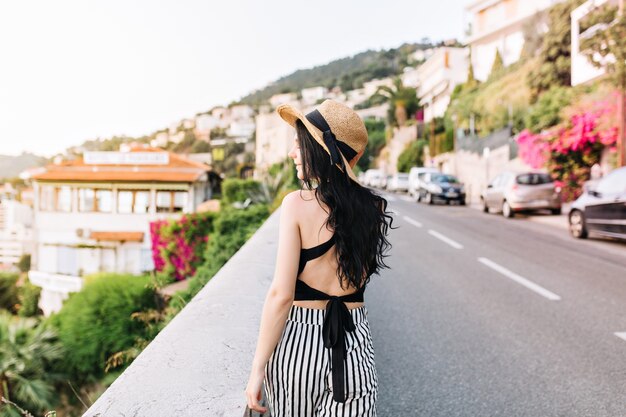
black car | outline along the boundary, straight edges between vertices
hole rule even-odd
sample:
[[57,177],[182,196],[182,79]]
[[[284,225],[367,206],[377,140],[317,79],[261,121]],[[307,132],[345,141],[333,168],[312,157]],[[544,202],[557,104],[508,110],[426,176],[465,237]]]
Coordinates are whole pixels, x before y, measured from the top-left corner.
[[451,201],[455,201],[462,205],[465,205],[466,199],[465,188],[463,184],[453,175],[436,172],[428,172],[423,174],[423,178],[420,183],[419,196],[419,200],[432,205],[437,200],[444,200],[448,205]]
[[621,167],[611,172],[605,177],[598,181],[594,186],[586,188],[585,192],[573,203],[568,217],[570,234],[577,238],[586,238],[591,233],[613,238],[626,239],[626,167]]

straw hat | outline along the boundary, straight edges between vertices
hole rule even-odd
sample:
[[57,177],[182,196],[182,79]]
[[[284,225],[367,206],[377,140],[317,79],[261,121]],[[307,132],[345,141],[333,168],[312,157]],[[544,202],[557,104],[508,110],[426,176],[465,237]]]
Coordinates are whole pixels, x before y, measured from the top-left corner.
[[344,104],[328,99],[321,103],[318,108],[304,115],[294,107],[286,104],[279,106],[276,110],[280,117],[295,128],[296,120],[301,120],[304,125],[314,138],[330,156],[330,161],[343,172],[347,171],[350,178],[355,182],[360,184],[352,169],[363,154],[368,141],[368,134],[363,122],[356,112]]

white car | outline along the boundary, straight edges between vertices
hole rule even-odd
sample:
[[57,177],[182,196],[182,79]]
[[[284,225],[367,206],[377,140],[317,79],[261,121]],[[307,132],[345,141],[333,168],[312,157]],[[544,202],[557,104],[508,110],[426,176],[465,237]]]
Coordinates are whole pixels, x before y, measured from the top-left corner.
[[395,173],[391,178],[388,183],[386,188],[388,191],[401,192],[406,192],[408,189],[408,185],[409,173]]
[[378,169],[368,169],[365,173],[364,179],[364,184],[371,187],[376,187],[380,188],[382,184],[383,174],[382,170]]
[[408,177],[408,181],[407,190],[409,194],[415,201],[419,201],[420,196],[419,192],[421,179],[423,178],[423,174],[431,172],[439,173],[441,171],[436,168],[430,167],[412,167],[409,172]]

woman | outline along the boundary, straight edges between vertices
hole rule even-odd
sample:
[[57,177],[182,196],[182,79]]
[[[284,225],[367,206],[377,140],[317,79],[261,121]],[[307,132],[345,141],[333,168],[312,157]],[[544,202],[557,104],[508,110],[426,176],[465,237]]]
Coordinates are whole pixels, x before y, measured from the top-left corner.
[[296,130],[295,143],[288,155],[295,161],[298,176],[306,188],[287,194],[281,204],[277,260],[275,274],[266,298],[261,320],[259,338],[246,393],[249,409],[267,412],[259,403],[264,384],[270,414],[274,417],[289,416],[375,416],[378,385],[372,342],[363,293],[371,275],[385,267],[383,251],[391,246],[385,237],[393,219],[386,213],[387,201],[359,183],[352,169],[365,150],[368,138],[364,123],[353,110],[337,101],[325,100],[318,109],[304,115],[289,105],[278,106],[277,113]]

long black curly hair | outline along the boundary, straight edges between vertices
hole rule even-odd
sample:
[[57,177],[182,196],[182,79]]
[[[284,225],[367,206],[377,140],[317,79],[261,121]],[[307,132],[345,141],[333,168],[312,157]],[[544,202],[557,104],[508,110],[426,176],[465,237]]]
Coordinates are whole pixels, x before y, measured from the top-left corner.
[[[347,174],[340,171],[330,160],[330,156],[312,136],[301,121],[296,120],[296,131],[301,153],[303,178],[302,182],[309,189],[314,189],[313,184],[318,184],[314,194],[318,202],[323,202],[330,210],[325,225],[330,225],[335,232],[336,255],[338,264],[337,272],[338,276],[347,278],[354,287],[359,289],[369,283],[371,275],[378,273],[381,268],[389,268],[384,261],[386,250],[392,247],[386,237],[394,219],[386,210],[388,203],[386,199],[371,190],[352,181]],[[342,279],[339,278],[341,288],[344,289]]]

